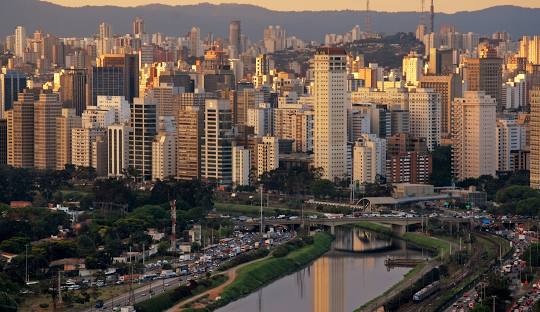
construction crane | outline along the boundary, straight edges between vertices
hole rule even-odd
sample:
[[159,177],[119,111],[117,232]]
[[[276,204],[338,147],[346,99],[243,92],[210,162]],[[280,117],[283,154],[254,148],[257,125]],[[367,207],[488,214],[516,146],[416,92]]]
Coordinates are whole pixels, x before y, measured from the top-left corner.
[[370,13],[370,1],[368,0],[366,0],[366,6],[365,17],[364,24],[365,22],[364,29],[365,27],[364,31],[368,34],[370,34],[372,31],[372,22]]

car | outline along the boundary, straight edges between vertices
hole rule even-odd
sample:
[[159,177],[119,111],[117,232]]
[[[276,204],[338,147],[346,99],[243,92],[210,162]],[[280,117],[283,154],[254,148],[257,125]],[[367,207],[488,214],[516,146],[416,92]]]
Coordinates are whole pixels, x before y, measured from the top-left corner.
[[104,307],[104,303],[103,300],[98,300],[95,305],[95,308],[99,309]]

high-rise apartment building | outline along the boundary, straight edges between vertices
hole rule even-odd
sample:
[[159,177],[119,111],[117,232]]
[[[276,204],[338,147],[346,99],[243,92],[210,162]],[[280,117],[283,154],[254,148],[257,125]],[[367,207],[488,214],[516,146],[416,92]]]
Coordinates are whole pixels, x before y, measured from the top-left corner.
[[194,57],[200,57],[204,54],[203,53],[200,40],[200,28],[196,27],[193,27],[190,32],[189,41],[190,39],[190,55]]
[[515,163],[515,159],[514,155],[526,150],[527,140],[526,136],[527,132],[526,126],[525,126],[512,117],[508,118],[497,118],[497,133],[498,161],[497,172],[510,172],[514,170],[514,168],[519,167]]
[[205,105],[205,126],[202,147],[201,175],[203,179],[214,182],[220,185],[228,185],[232,183],[232,140],[234,135],[233,130],[231,106],[229,100],[217,99],[207,99]]
[[157,125],[156,108],[156,102],[150,93],[142,97],[135,98],[131,108],[131,128],[132,130],[129,142],[130,151],[129,156],[129,167],[135,169],[143,180],[150,180],[152,177],[152,143],[157,132],[156,129]]
[[356,141],[353,150],[353,171],[352,178],[353,182],[361,184],[366,183],[375,183],[380,175],[380,177],[385,177],[386,165],[386,140],[378,138],[376,135],[370,134],[363,134],[360,139]]
[[178,107],[176,105],[175,97],[182,93],[182,89],[171,84],[165,84],[163,83],[156,87],[153,88],[153,94],[156,101],[157,109],[157,116],[170,116],[174,117],[178,111]]
[[57,129],[56,119],[62,115],[62,106],[59,100],[58,94],[54,93],[43,93],[39,95],[39,100],[35,102],[34,113],[34,168],[45,170],[55,170],[57,167],[56,157],[57,149],[56,133]]
[[250,185],[251,163],[251,150],[243,146],[234,145],[232,151],[233,156],[232,173],[232,181],[234,186],[245,186]]
[[[114,123],[119,124],[126,124],[130,122],[131,114],[131,110],[129,102],[122,96],[97,96],[97,110],[102,111],[112,111],[108,115],[114,116]],[[94,109],[95,108],[90,108],[89,111]]]
[[107,127],[107,137],[108,147],[107,151],[108,157],[107,169],[109,177],[120,177],[125,175],[125,173],[129,166],[129,153],[130,151],[129,140],[131,136],[131,129],[128,123],[123,124],[114,124]]
[[409,107],[410,129],[410,133],[413,137],[420,138],[425,138],[427,141],[428,150],[432,151],[440,144],[441,136],[441,98],[440,94],[431,89],[417,89],[410,92],[409,97]]
[[177,148],[176,143],[176,133],[172,132],[162,132],[157,134],[152,144],[152,180],[165,180],[176,175],[176,152]]
[[26,49],[27,41],[26,43],[27,38],[26,31],[25,27],[21,26],[17,26],[15,32],[15,56],[22,58],[24,57],[24,54]]
[[81,117],[76,115],[76,110],[72,108],[63,108],[61,111],[61,116],[56,118],[56,142],[57,146],[56,153],[56,170],[63,170],[67,164],[72,164],[72,129],[77,128],[81,128],[82,124]]
[[136,39],[137,38],[141,38],[145,33],[144,24],[144,20],[140,17],[136,17],[134,21],[133,22],[133,33]]
[[230,98],[232,105],[233,117],[233,121],[235,125],[242,124],[247,124],[248,118],[248,110],[259,106],[259,104],[264,102],[264,96],[262,92],[253,88],[243,88],[243,89],[230,92]]
[[431,89],[435,92],[440,94],[441,98],[441,136],[447,137],[451,134],[452,119],[451,121],[452,113],[452,107],[454,99],[462,96],[462,85],[460,77],[456,74],[451,74],[443,76],[423,76],[420,80],[420,88]]
[[405,56],[403,60],[402,73],[406,78],[406,84],[408,85],[417,86],[420,79],[423,75],[424,65],[423,57],[421,55],[414,53],[410,53],[409,55]]
[[8,137],[7,132],[8,134],[7,124],[7,120],[5,119],[0,119],[0,166],[7,165],[7,145]]
[[104,128],[72,128],[72,150],[71,154],[72,160],[72,164],[76,166],[87,167],[91,167],[95,169],[98,176],[105,176],[107,172],[107,155],[106,132]]
[[33,168],[34,164],[34,109],[35,95],[29,91],[26,90],[18,94],[18,99],[13,104],[12,109],[6,112],[8,131],[8,165],[21,168]]
[[195,105],[193,106],[184,106],[179,110],[177,118],[177,170],[176,177],[179,179],[188,180],[199,179],[201,172],[201,139],[204,135],[204,106]]
[[497,168],[498,156],[496,142],[496,100],[482,91],[466,91],[463,98],[456,98],[454,102],[452,158],[453,173],[456,179],[459,181],[469,178],[477,178],[483,175],[490,175],[495,176]]
[[540,87],[535,87],[530,93],[531,114],[530,119],[530,187],[536,189],[540,189]]
[[276,137],[269,136],[265,136],[261,138],[261,142],[257,144],[257,173],[260,178],[264,174],[273,170],[278,169],[279,165],[279,139]]
[[347,145],[347,72],[346,68],[347,62],[347,56],[345,50],[340,48],[331,48],[325,47],[317,50],[313,63],[314,67],[314,86],[313,90],[315,101],[314,149],[314,153],[315,157],[314,166],[323,170],[323,178],[333,181],[337,179],[342,179],[347,177],[347,153],[346,149]]

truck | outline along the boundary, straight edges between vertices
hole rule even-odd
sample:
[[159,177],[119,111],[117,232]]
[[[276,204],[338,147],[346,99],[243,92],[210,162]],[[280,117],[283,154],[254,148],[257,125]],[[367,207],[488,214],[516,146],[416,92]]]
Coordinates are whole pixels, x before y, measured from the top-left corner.
[[175,272],[171,270],[162,270],[160,276],[162,278],[172,278],[177,276],[176,272]]

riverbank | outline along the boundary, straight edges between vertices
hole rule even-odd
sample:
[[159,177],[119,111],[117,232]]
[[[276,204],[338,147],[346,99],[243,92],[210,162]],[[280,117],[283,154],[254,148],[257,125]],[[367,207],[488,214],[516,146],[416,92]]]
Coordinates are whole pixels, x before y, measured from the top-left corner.
[[418,265],[408,273],[404,277],[400,282],[396,284],[379,296],[371,300],[359,308],[354,312],[367,311],[373,311],[384,304],[388,299],[400,294],[405,289],[414,284],[426,274],[431,271],[441,263],[440,259],[449,254],[451,246],[451,242],[447,242],[438,238],[426,236],[414,233],[405,233],[400,235],[392,231],[392,229],[383,225],[365,221],[353,225],[356,227],[379,233],[405,241],[419,247],[431,250],[437,254],[436,258]]
[[193,309],[196,311],[213,311],[230,303],[248,295],[280,278],[293,273],[301,269],[327,252],[331,247],[333,236],[327,233],[319,232],[313,238],[313,242],[293,251],[282,257],[270,256],[254,263],[250,263],[238,270],[234,281],[224,289],[220,296],[219,300],[212,302],[202,309]]

